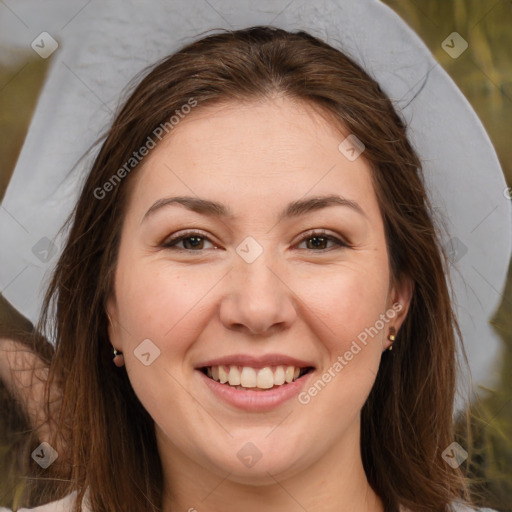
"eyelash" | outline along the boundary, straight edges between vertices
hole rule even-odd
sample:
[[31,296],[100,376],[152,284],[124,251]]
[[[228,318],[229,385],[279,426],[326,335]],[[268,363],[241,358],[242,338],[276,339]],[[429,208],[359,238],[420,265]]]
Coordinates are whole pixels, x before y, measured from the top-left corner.
[[[302,243],[305,241],[315,238],[322,238],[335,243],[339,247],[334,247],[316,250],[312,249],[305,249],[309,251],[324,253],[334,249],[348,248],[349,244],[332,235],[328,235],[324,230],[315,230],[305,234],[298,243]],[[205,250],[197,250],[181,248],[176,248],[175,245],[188,238],[197,237],[208,241],[213,244],[213,243],[209,238],[199,231],[189,231],[177,236],[166,240],[162,245],[164,248],[192,253],[202,252]]]

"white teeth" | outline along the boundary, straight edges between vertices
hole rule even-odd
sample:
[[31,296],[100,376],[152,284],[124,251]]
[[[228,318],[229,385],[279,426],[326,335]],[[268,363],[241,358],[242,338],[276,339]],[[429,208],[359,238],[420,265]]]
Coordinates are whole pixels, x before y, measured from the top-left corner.
[[256,372],[253,368],[247,367],[243,367],[241,374],[241,386],[247,388],[252,387],[256,387],[257,381],[257,377]]
[[241,384],[241,376],[237,366],[230,366],[228,378],[229,384],[232,386],[236,386]]
[[219,375],[219,379],[220,383],[224,384],[225,383],[228,381],[228,374],[225,370],[223,366],[219,366],[218,369]]
[[230,366],[215,366],[206,368],[206,374],[214,380],[223,384],[227,383],[231,386],[238,388],[251,388],[268,389],[295,381],[301,373],[301,369],[293,366],[287,366],[265,367],[260,369],[256,369],[251,367],[243,367],[232,365]]
[[285,372],[283,366],[278,366],[275,371],[274,376],[274,384],[277,385],[281,385],[285,383]]
[[257,388],[268,389],[274,387],[274,376],[272,371],[270,367],[266,367],[259,370],[257,374]]

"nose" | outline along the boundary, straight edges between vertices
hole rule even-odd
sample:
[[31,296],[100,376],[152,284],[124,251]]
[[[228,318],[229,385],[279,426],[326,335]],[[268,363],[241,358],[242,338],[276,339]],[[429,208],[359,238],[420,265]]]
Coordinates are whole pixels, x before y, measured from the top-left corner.
[[220,305],[220,320],[226,328],[240,332],[268,336],[291,326],[297,316],[296,297],[287,282],[285,274],[271,257],[265,257],[265,250],[254,262],[248,263],[241,258],[237,260],[234,266],[227,276],[228,281],[227,292]]

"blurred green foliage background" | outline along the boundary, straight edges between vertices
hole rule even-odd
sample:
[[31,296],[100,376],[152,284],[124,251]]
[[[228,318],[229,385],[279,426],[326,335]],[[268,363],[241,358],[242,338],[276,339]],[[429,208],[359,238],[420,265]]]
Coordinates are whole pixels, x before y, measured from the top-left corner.
[[[401,16],[425,42],[439,63],[452,77],[474,108],[485,127],[496,149],[509,185],[512,186],[512,0],[383,0]],[[500,307],[492,321],[505,346],[504,356],[501,361],[499,385],[494,389],[483,390],[480,400],[473,405],[471,427],[469,432],[463,422],[457,423],[458,441],[473,453],[466,463],[469,474],[476,479],[472,490],[482,504],[502,511],[512,511],[512,280],[510,271]],[[13,65],[0,65],[0,198],[3,196],[24,140],[37,99],[51,60],[40,59],[31,49],[15,55],[16,49],[0,47],[0,51],[13,53]],[[0,430],[0,505],[12,506],[16,492],[14,475],[7,475],[4,455],[9,452],[12,433]],[[0,295],[0,336],[17,327],[25,330],[31,326]],[[470,45],[458,59],[452,59],[441,47],[441,42],[453,31],[458,32]]]

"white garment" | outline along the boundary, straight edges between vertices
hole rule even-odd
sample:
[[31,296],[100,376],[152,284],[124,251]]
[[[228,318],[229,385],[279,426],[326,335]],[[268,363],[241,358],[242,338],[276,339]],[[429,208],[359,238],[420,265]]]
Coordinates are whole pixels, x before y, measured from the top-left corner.
[[[26,508],[18,509],[18,512],[69,512],[74,504],[76,497],[76,492],[73,492],[60,500],[56,501],[30,509]],[[90,509],[83,504],[82,508],[82,512],[90,512]],[[12,512],[11,510],[6,508],[0,507],[0,512]]]

